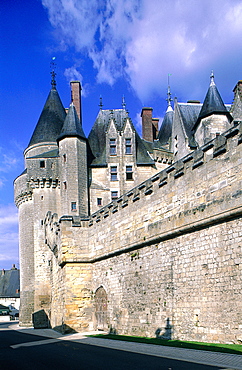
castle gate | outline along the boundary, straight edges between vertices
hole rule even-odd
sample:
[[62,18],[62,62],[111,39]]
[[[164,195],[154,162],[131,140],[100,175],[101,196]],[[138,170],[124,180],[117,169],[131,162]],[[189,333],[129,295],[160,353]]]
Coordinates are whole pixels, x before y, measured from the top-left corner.
[[104,288],[102,286],[98,288],[95,295],[95,310],[96,322],[97,330],[106,330],[107,328],[107,294]]

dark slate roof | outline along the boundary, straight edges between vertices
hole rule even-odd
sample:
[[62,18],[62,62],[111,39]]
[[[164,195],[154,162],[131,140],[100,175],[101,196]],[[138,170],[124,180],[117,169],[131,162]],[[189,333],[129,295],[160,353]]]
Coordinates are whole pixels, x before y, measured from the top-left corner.
[[54,158],[59,156],[59,149],[57,148],[58,149],[54,149],[50,151],[43,153],[40,154],[32,157],[27,157],[30,158]]
[[194,142],[193,133],[193,129],[195,122],[196,122],[200,112],[202,105],[203,104],[195,103],[178,103],[177,106],[179,110],[180,116],[182,119],[184,129],[189,140],[189,144],[192,148],[196,146]]
[[17,269],[13,268],[10,270],[2,270],[0,278],[0,297],[3,298],[19,298],[20,296],[20,292],[19,294],[20,288],[20,278],[19,273],[21,272]]
[[171,136],[172,132],[172,124],[173,120],[174,112],[173,110],[168,110],[166,113],[159,130],[158,136],[157,138],[162,146],[167,145]]
[[41,114],[30,141],[28,146],[43,142],[55,142],[61,131],[66,115],[66,113],[61,101],[58,93],[56,89],[52,88],[49,94]]
[[[106,166],[106,133],[108,129],[111,119],[113,119],[115,125],[118,132],[122,131],[125,124],[127,118],[129,118],[128,112],[124,109],[104,110],[101,109],[99,112],[96,120],[88,137],[88,140],[93,157],[91,162],[91,166]],[[133,129],[135,133],[136,142],[137,164],[147,164],[152,165],[154,162],[150,157],[142,141],[130,120]]]
[[199,123],[201,119],[206,117],[212,114],[225,114],[229,117],[231,117],[227,109],[226,108],[217,88],[214,82],[212,81],[210,85],[203,104],[200,112],[196,122],[193,129],[195,130]]
[[[139,165],[154,165],[154,160],[150,157],[149,152],[144,144],[144,139],[143,141],[135,130],[136,146],[136,164]],[[152,151],[153,153],[153,150]]]
[[73,103],[72,102],[69,108],[68,113],[66,117],[60,134],[58,138],[58,140],[60,140],[66,137],[78,137],[86,139],[83,129],[76,111],[75,107]]

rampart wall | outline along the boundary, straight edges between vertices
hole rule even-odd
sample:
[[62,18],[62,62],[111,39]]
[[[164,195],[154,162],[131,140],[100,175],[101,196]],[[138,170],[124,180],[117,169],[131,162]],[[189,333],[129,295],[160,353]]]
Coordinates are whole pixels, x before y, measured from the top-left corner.
[[[242,316],[241,282],[242,262],[242,235],[241,222],[242,208],[241,204],[242,194],[242,147],[241,142],[242,124],[231,129],[138,186],[91,216],[90,220],[81,220],[77,217],[62,217],[60,221],[61,235],[58,262],[65,274],[65,278],[69,287],[66,298],[69,303],[66,323],[78,329],[91,318],[92,299],[98,287],[103,286],[107,293],[107,325],[120,333],[153,336],[158,333],[179,339],[227,342],[241,342]],[[72,276],[81,276],[88,265],[87,277],[76,283]],[[82,299],[82,293],[85,286],[89,293]],[[95,314],[91,319],[95,328]]]

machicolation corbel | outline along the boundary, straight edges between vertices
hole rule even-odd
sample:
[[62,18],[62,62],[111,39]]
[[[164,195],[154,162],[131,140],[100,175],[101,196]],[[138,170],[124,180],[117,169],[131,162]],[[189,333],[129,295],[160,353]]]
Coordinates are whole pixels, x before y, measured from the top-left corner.
[[192,169],[194,169],[198,167],[204,163],[204,152],[200,149],[196,150],[193,154],[193,160],[194,158]]
[[221,135],[218,135],[214,140],[214,148],[213,157],[217,157],[217,156],[226,152],[227,148],[227,140],[225,136]]

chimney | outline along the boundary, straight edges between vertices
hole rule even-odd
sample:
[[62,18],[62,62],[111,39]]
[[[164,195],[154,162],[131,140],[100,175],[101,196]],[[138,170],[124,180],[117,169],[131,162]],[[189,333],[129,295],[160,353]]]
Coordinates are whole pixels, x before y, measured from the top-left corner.
[[147,107],[145,107],[143,108],[142,109],[141,115],[142,119],[142,138],[147,141],[152,142],[153,140],[153,131],[152,127],[153,125],[152,120],[152,116],[153,108]]
[[72,101],[75,107],[76,111],[82,125],[82,120],[81,103],[81,86],[79,81],[72,81],[70,82],[71,88],[71,103]]
[[142,110],[141,114],[142,120],[142,138],[147,141],[152,142],[157,138],[158,130],[158,125],[159,119],[157,118],[152,118],[152,116],[153,108],[148,107],[144,107]]

